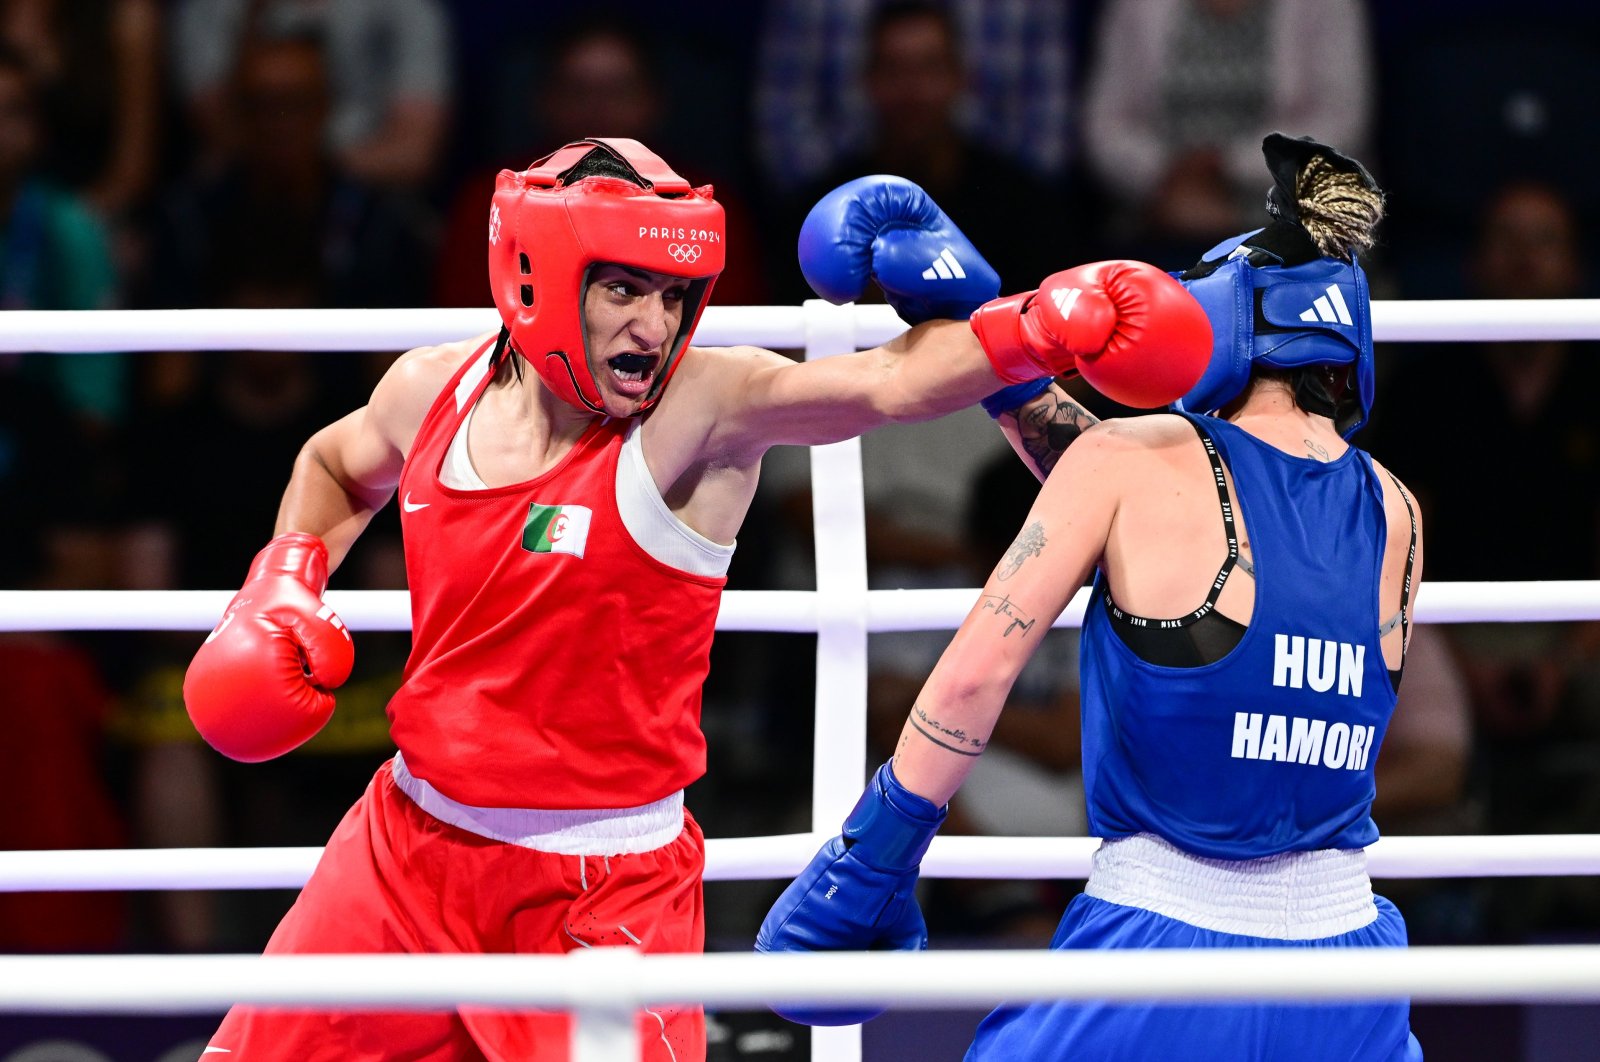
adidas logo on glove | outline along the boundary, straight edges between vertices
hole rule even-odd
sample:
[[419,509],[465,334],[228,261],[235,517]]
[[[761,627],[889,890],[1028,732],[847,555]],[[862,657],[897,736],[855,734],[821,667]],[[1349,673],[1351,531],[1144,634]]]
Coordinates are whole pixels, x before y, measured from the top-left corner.
[[1069,317],[1073,307],[1083,292],[1080,288],[1056,288],[1050,292],[1053,301],[1063,320]]
[[1329,285],[1326,290],[1326,294],[1316,299],[1310,308],[1304,310],[1299,316],[1299,320],[1307,322],[1338,323],[1348,326],[1353,326],[1353,320],[1346,303],[1337,285]]
[[921,275],[924,280],[945,279],[964,279],[968,276],[961,264],[952,251],[947,245],[932,262],[929,268],[925,269]]

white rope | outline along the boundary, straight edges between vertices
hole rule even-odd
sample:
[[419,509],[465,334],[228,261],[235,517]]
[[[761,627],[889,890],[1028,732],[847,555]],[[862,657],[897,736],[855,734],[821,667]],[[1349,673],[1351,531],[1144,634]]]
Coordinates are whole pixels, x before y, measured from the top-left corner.
[[[235,591],[0,591],[0,631],[85,630],[209,630],[219,619]],[[1433,623],[1572,621],[1600,619],[1600,580],[1427,583],[1421,588],[1414,619]],[[866,591],[866,631],[955,630],[977,599],[978,588],[955,589]],[[716,629],[725,631],[816,632],[820,621],[817,591],[728,591],[723,594]],[[410,629],[409,597],[405,591],[330,590],[325,598],[353,631],[406,631]],[[1080,590],[1055,625],[1058,629],[1080,626],[1090,591]]]
[[1543,1003],[1600,999],[1600,945],[1389,949],[1225,949],[1106,952],[1025,950],[780,954],[642,955],[632,949],[586,949],[571,956],[439,955],[327,956],[111,956],[0,958],[0,1010],[35,1012],[174,1013],[224,1009],[235,1002],[313,1008],[451,1009],[460,1005],[581,1009],[601,1003],[634,1007],[697,1003],[725,1009],[760,1009],[771,1000],[816,1006],[854,1004],[931,1007],[1058,999],[1149,1000],[1373,1000],[1407,998],[1420,1002]]
[[[85,630],[209,630],[218,622],[235,590],[177,591],[0,591],[0,631]],[[717,629],[787,632],[815,632],[817,628],[816,593],[811,591],[732,591],[723,593]],[[409,596],[406,591],[329,590],[325,599],[353,631],[410,631],[411,625]]]
[[[322,852],[318,847],[32,851],[0,852],[0,892],[59,891],[299,888],[305,883]],[[1600,875],[1600,835],[1505,835],[1449,837],[1385,837],[1368,849],[1370,874],[1376,879],[1586,875]],[[932,878],[1036,879],[1084,880],[1088,876],[1091,856],[1100,841],[1087,837],[994,837],[948,836],[936,838],[923,864],[923,875]],[[830,835],[794,834],[778,836],[709,839],[707,845],[706,880],[784,880],[798,873]]]
[[[0,316],[0,352],[77,352],[173,350],[220,350],[392,351],[449,341],[497,329],[501,323],[494,309],[365,309],[9,311]],[[1377,301],[1372,304],[1374,338],[1381,342],[1600,339],[1600,300],[1442,300],[1438,301]],[[831,309],[817,299],[800,306],[709,306],[696,333],[696,342],[706,345],[752,344],[775,349],[806,348],[814,306]],[[878,345],[904,330],[905,325],[888,306],[850,306],[855,347]]]
[[[0,351],[73,353],[111,351],[226,350],[293,350],[322,352],[395,351],[456,340],[500,329],[500,319],[494,308],[357,310],[317,309],[239,310],[235,309],[68,311],[9,311],[0,315]],[[702,345],[754,344],[777,349],[801,346],[806,329],[806,312],[801,306],[709,307],[695,338]],[[886,307],[870,307],[872,318],[894,317]],[[891,323],[880,321],[877,330],[892,329],[883,338],[896,333]]]
[[[82,352],[192,350],[215,351],[250,349],[330,352],[393,351],[457,340],[500,328],[500,319],[493,308],[401,309],[373,310],[305,309],[251,310],[236,309],[69,311],[9,311],[0,316],[0,352]],[[780,349],[802,346],[807,311],[801,306],[709,307],[696,334],[696,342],[706,345],[752,344]],[[886,307],[862,307],[861,321],[885,339],[904,328]]]
[[[1600,580],[1507,582],[1428,582],[1420,588],[1413,618],[1420,622],[1438,623],[1560,621],[1600,619]],[[959,626],[979,596],[979,589],[940,589],[932,590],[882,590],[869,593],[867,629],[873,632],[920,630],[952,630]],[[1079,590],[1056,623],[1055,628],[1079,627],[1090,598],[1090,590]]]

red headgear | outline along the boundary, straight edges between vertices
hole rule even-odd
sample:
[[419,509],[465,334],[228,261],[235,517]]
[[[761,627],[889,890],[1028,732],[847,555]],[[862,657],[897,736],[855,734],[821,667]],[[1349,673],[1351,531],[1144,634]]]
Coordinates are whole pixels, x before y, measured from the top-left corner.
[[[512,342],[556,395],[582,409],[603,413],[601,393],[587,361],[582,306],[590,269],[598,263],[612,263],[690,280],[681,327],[640,408],[649,409],[658,399],[706,305],[711,288],[724,266],[724,213],[708,186],[694,188],[639,142],[630,139],[594,138],[569,144],[521,172],[500,172],[489,221],[489,274],[494,299]],[[567,173],[581,160],[594,151],[605,151],[639,179],[638,185],[615,177],[587,176],[566,184]]]

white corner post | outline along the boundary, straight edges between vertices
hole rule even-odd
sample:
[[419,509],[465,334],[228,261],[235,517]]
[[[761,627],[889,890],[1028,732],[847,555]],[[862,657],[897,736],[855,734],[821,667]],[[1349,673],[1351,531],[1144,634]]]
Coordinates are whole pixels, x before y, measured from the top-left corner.
[[[859,795],[866,771],[867,595],[864,490],[860,440],[854,439],[810,448],[818,621],[812,795],[812,831],[824,834],[835,832]],[[857,350],[856,306],[834,306],[819,299],[804,303],[807,361]],[[833,1062],[861,1062],[860,1026],[812,1029],[812,1057]]]

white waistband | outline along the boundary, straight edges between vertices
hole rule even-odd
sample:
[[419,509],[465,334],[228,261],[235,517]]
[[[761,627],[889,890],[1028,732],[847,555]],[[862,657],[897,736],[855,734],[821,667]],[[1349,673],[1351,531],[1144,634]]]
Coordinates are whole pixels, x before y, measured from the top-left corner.
[[1188,854],[1154,835],[1142,834],[1104,842],[1095,854],[1085,894],[1113,903],[1141,908],[1209,930],[1281,940],[1311,940],[1343,934],[1367,926],[1378,917],[1363,850],[1325,850],[1287,853],[1253,860],[1232,861],[1204,858]]
[[677,838],[684,826],[683,794],[681,790],[647,805],[617,809],[572,809],[483,808],[459,803],[410,773],[398,752],[392,761],[392,774],[397,787],[430,816],[474,834],[513,845],[561,855],[600,856],[643,853],[659,849]]

